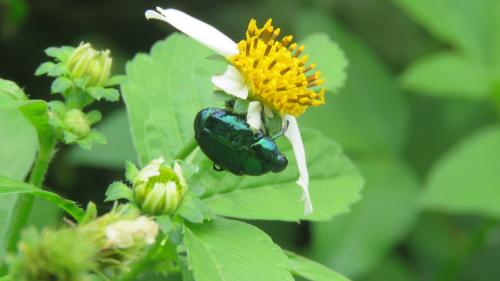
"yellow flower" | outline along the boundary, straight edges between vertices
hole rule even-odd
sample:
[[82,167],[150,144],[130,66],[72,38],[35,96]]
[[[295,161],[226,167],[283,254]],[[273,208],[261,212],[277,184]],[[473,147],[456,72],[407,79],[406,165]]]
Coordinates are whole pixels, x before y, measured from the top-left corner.
[[145,12],[146,19],[156,19],[165,21],[192,38],[226,58],[229,64],[224,74],[212,77],[211,81],[215,87],[239,99],[250,100],[246,119],[251,128],[257,130],[261,128],[262,113],[271,118],[277,112],[282,118],[282,126],[287,128],[284,135],[292,144],[300,175],[297,183],[303,188],[304,213],[309,215],[313,211],[308,189],[309,179],[304,148],[297,122],[295,117],[301,115],[310,106],[317,106],[324,103],[324,90],[316,87],[323,83],[319,72],[313,72],[315,64],[307,65],[307,56],[302,54],[304,47],[292,42],[292,36],[288,35],[278,40],[280,29],[272,27],[272,21],[268,20],[262,28],[258,28],[255,20],[251,19],[246,32],[246,37],[237,44],[228,37],[213,27],[180,11],[173,9],[164,9],[157,7],[156,10],[149,10]]
[[281,40],[277,40],[281,29],[272,27],[272,19],[268,20],[262,28],[258,28],[256,20],[252,19],[249,24],[246,33],[246,38],[238,43],[239,53],[230,57],[229,60],[243,76],[250,90],[250,98],[260,101],[265,106],[282,115],[287,114],[299,117],[310,106],[316,106],[324,103],[324,88],[317,91],[313,89],[324,82],[320,77],[320,72],[312,72],[316,64],[307,65],[308,55],[301,56],[304,47],[292,42],[292,35],[284,36]]

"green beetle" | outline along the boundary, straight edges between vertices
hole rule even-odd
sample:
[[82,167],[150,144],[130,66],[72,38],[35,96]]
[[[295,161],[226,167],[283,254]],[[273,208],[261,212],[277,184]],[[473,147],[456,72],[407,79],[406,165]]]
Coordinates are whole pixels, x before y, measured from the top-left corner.
[[244,118],[227,110],[216,108],[207,108],[200,111],[195,118],[194,124],[195,138],[199,146],[206,156],[214,162],[214,169],[218,171],[227,170],[236,175],[262,175],[271,171],[276,173],[284,170],[287,166],[288,162],[284,154],[279,151],[277,146],[273,139],[282,134],[282,132],[271,138],[260,131],[254,132],[249,126]]

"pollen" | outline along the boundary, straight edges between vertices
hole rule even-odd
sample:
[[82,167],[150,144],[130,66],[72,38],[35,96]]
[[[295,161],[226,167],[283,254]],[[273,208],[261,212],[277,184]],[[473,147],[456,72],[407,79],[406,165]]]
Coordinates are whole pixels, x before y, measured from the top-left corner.
[[238,43],[239,53],[229,58],[230,62],[239,70],[250,90],[251,98],[259,101],[276,112],[297,116],[301,115],[310,106],[317,106],[324,103],[324,89],[317,89],[325,81],[320,78],[320,71],[314,71],[316,64],[307,64],[308,56],[303,54],[304,47],[292,42],[292,35],[283,36],[279,41],[280,29],[272,27],[272,19],[267,20],[262,28],[258,28],[256,20],[252,19],[249,23],[246,33],[246,38]]

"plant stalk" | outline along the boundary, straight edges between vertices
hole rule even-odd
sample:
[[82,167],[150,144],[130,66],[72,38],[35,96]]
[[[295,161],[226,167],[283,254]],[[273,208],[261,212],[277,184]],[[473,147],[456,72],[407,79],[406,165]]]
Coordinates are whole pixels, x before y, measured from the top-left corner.
[[[11,230],[7,249],[10,251],[15,251],[17,242],[20,237],[20,234],[27,222],[31,211],[34,200],[34,196],[30,194],[20,194],[13,211],[13,217],[16,221]],[[54,139],[51,144],[44,148],[40,147],[38,154],[30,175],[29,181],[34,187],[41,188],[50,162],[53,158],[56,142]]]
[[191,139],[179,152],[175,157],[175,159],[182,160],[184,160],[196,149],[198,145],[195,139]]

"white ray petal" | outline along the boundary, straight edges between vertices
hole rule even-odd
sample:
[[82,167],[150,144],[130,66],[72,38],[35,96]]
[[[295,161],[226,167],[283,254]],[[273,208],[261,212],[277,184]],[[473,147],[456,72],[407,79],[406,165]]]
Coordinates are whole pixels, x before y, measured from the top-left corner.
[[262,110],[262,106],[260,102],[256,101],[253,101],[249,103],[246,120],[249,126],[254,130],[260,130],[262,121],[262,116],[261,118]]
[[178,10],[174,9],[163,9],[157,6],[156,11],[152,10],[147,10],[144,16],[148,19],[155,19],[165,21],[182,32],[221,55],[226,56],[231,56],[236,54],[239,52],[236,43],[214,27],[205,23]]
[[239,71],[232,65],[228,65],[228,66],[224,74],[212,77],[211,80],[215,87],[225,92],[238,98],[246,100],[248,96],[248,88],[245,83],[244,79]]
[[283,115],[283,127],[288,123],[288,127],[284,134],[287,139],[289,140],[292,145],[296,160],[299,172],[299,178],[296,183],[303,189],[303,195],[301,200],[304,202],[304,214],[307,215],[311,214],[313,211],[312,203],[310,199],[308,187],[309,185],[309,178],[307,166],[304,146],[301,137],[298,125],[295,117],[290,115]]
[[274,116],[273,112],[272,111],[268,106],[264,105],[264,112],[266,117],[273,118]]

